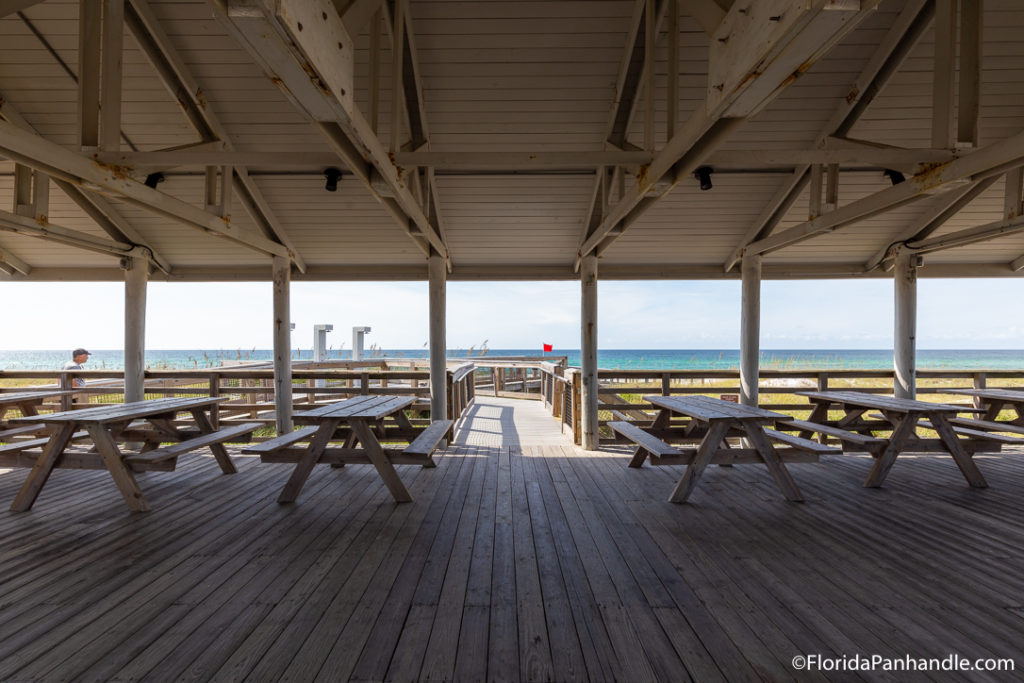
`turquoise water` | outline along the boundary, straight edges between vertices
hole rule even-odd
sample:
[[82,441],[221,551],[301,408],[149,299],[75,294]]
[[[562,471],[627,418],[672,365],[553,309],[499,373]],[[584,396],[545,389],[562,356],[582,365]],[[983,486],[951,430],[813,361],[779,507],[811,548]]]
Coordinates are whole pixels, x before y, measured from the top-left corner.
[[[601,349],[598,358],[600,367],[612,369],[673,369],[722,370],[738,368],[739,350],[639,350]],[[892,350],[764,350],[761,355],[762,367],[770,369],[892,369]],[[1012,370],[1024,369],[1024,350],[918,350],[919,369]],[[146,356],[147,366],[153,369],[203,369],[241,361],[271,361],[273,351],[265,349],[231,350],[148,350]],[[60,369],[70,357],[68,350],[44,351],[0,351],[0,370],[37,370]],[[546,354],[534,349],[488,349],[484,357],[507,356],[568,356],[569,365],[579,365],[579,350],[559,350]],[[123,350],[95,350],[85,368],[90,369],[123,369]],[[426,358],[428,353],[425,349],[373,352],[390,358]],[[481,357],[479,350],[453,349],[448,352],[451,357]],[[311,360],[312,352],[307,349],[292,353],[295,360]],[[350,351],[332,351],[330,359],[348,359]]]

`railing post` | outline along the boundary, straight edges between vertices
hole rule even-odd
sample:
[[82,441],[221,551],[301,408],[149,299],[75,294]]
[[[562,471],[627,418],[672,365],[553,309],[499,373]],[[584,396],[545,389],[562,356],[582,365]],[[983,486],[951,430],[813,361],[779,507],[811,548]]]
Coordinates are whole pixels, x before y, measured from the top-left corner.
[[[982,389],[986,388],[987,382],[987,377],[985,372],[975,372],[973,378],[973,387],[976,389]],[[984,408],[984,402],[982,398],[975,396],[973,400],[974,407],[980,409]]]
[[[211,373],[209,377],[209,394],[212,398],[221,396],[219,376],[217,373]],[[212,405],[210,416],[211,423],[214,429],[219,429],[219,414],[220,406],[216,403]]]
[[661,391],[662,395],[666,396],[670,395],[671,387],[671,377],[669,373],[663,373],[661,383],[662,386]]
[[[73,394],[65,394],[60,397],[60,407],[61,411],[67,411],[72,409],[73,401]],[[68,390],[73,389],[73,381],[66,372],[62,372],[60,376],[59,382],[61,390]]]
[[577,372],[573,373],[572,396],[572,430],[575,445],[582,445],[582,422],[581,409],[582,405],[581,386],[581,373]]

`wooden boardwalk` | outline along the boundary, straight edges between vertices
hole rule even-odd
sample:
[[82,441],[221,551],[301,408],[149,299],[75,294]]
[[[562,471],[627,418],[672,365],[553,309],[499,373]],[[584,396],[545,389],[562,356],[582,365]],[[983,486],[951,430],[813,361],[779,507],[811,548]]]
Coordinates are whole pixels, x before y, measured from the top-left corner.
[[[762,467],[709,468],[687,506],[664,503],[679,468],[626,469],[626,452],[585,453],[567,443],[529,443],[542,435],[538,426],[503,437],[491,426],[481,435],[462,434],[432,470],[398,467],[416,501],[397,505],[369,466],[317,467],[296,505],[274,503],[291,469],[240,456],[237,475],[221,475],[212,457],[187,457],[176,472],[139,475],[153,511],[130,514],[106,473],[57,470],[31,513],[0,513],[0,680],[293,680],[510,680],[738,681],[825,680],[825,675],[794,671],[790,661],[798,654],[1014,658],[1016,673],[971,674],[972,681],[1020,679],[1024,661],[1024,470],[1021,452],[977,459],[993,488],[970,490],[949,457],[900,458],[883,490],[862,489],[868,458],[845,456],[791,468],[808,502],[786,503]],[[509,407],[484,397],[467,429],[503,420]],[[0,470],[0,501],[11,501],[26,472]],[[875,673],[828,675],[841,680],[925,680],[921,675]],[[932,673],[933,680],[963,680],[951,674]]]

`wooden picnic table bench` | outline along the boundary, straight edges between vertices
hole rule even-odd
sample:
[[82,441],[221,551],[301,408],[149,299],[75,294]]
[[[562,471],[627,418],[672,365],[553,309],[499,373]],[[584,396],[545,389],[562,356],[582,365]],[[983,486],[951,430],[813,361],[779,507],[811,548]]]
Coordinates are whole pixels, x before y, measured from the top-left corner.
[[[771,425],[787,416],[762,409],[703,396],[643,396],[645,400],[658,407],[660,411],[650,428],[644,429],[626,422],[608,423],[613,430],[634,442],[638,446],[628,466],[640,468],[646,459],[655,465],[686,464],[686,469],[669,497],[669,502],[685,502],[708,464],[764,464],[788,501],[802,501],[802,495],[785,466],[785,462],[816,462],[820,454],[839,451],[826,445],[770,429]],[[749,447],[733,448],[725,441],[730,435],[745,438]],[[672,417],[677,414],[689,417],[690,421],[684,428],[671,427]],[[691,448],[676,448],[670,441],[697,444]],[[785,448],[776,448],[772,441],[783,444]]]
[[[946,390],[946,393],[972,396],[980,406],[981,415],[977,418],[954,418],[951,422],[962,427],[978,429],[988,432],[1007,432],[1024,434],[1024,390],[1019,390],[1004,388],[966,388]],[[1012,409],[1016,416],[1008,420],[998,420],[999,416],[1006,409]]]
[[[294,470],[278,499],[279,504],[294,502],[315,465],[373,464],[396,501],[407,502],[413,500],[393,467],[397,464],[416,464],[426,467],[435,467],[431,454],[450,431],[454,423],[451,419],[435,421],[425,428],[416,428],[403,413],[419,400],[414,396],[367,395],[356,397],[297,413],[293,417],[296,424],[309,426],[245,448],[242,453],[259,454],[263,463],[295,463]],[[385,447],[380,440],[408,442],[405,448]],[[331,441],[343,441],[342,446],[331,446]],[[306,447],[297,446],[301,442],[307,442]]]
[[[863,486],[880,487],[899,455],[904,452],[943,452],[951,455],[971,487],[982,488],[988,485],[972,458],[973,451],[1000,449],[1000,440],[957,432],[951,423],[958,413],[973,410],[968,406],[929,402],[853,391],[797,391],[796,394],[807,397],[814,406],[806,421],[788,421],[790,427],[800,430],[801,435],[814,432],[838,437],[845,450],[868,451],[876,460]],[[915,433],[918,426],[934,429],[938,435],[937,439],[922,438]],[[829,420],[829,412],[835,404],[845,413],[840,420]],[[876,435],[875,431],[889,431],[889,436]],[[865,415],[869,411],[879,411],[880,415]]]
[[0,392],[0,440],[5,440],[9,437],[26,433],[25,429],[28,425],[23,425],[20,431],[11,428],[4,419],[6,413],[12,410],[18,410],[24,418],[38,415],[38,408],[49,398],[60,397],[74,393],[73,391],[56,389],[44,389],[33,391]]
[[[237,472],[223,444],[250,434],[262,425],[257,422],[229,425],[215,430],[207,414],[215,404],[227,399],[219,397],[177,398],[173,397],[18,418],[14,422],[38,421],[53,429],[53,434],[42,443],[23,442],[10,445],[14,464],[21,466],[31,465],[32,469],[11,507],[12,511],[24,511],[31,508],[54,468],[107,469],[132,511],[147,511],[149,507],[132,471],[157,470],[174,470],[178,455],[208,446],[224,473]],[[83,437],[80,427],[91,440],[93,447],[88,453],[67,451],[72,441]],[[197,429],[181,429],[173,422],[180,412],[190,412]],[[142,443],[139,451],[122,452],[119,443]],[[42,446],[41,452],[30,450],[37,445]],[[163,442],[174,442],[169,446],[160,447]]]

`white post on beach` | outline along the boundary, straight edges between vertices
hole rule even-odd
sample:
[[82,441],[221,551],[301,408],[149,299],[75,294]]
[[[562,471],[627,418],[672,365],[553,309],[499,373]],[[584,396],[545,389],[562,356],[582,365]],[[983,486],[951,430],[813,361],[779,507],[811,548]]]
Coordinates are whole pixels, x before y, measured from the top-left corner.
[[149,263],[143,259],[127,257],[122,261],[125,272],[125,326],[124,397],[125,403],[145,400],[144,376],[145,372],[145,327],[147,288],[149,269]]
[[273,334],[274,354],[274,383],[276,411],[276,427],[279,436],[293,431],[292,415],[293,411],[291,354],[290,293],[290,261],[282,257],[274,257],[272,266],[274,330]]
[[740,379],[741,387],[740,402],[745,405],[757,407],[759,395],[759,368],[760,294],[762,255],[745,255],[742,260],[741,272],[742,276],[741,311],[740,368]]
[[[326,337],[327,333],[333,331],[333,325],[329,324],[314,324],[313,357],[313,362],[322,362],[326,360]],[[322,387],[326,386],[324,379],[318,379],[314,381],[314,387]]]
[[917,268],[920,264],[921,257],[900,249],[895,262],[894,275],[895,309],[894,357],[895,378],[894,395],[898,398],[914,399],[916,395],[916,319],[917,297]]
[[581,424],[582,434],[581,443],[584,450],[596,450],[598,446],[598,399],[597,338],[597,256],[589,255],[582,258],[580,273],[581,277]]
[[447,274],[445,261],[440,255],[432,251],[428,261],[429,283],[429,343],[430,363],[431,421],[448,419],[447,412],[447,375],[446,352],[446,278]]
[[352,361],[362,360],[364,348],[364,335],[371,332],[371,328],[367,326],[357,326],[352,328]]

